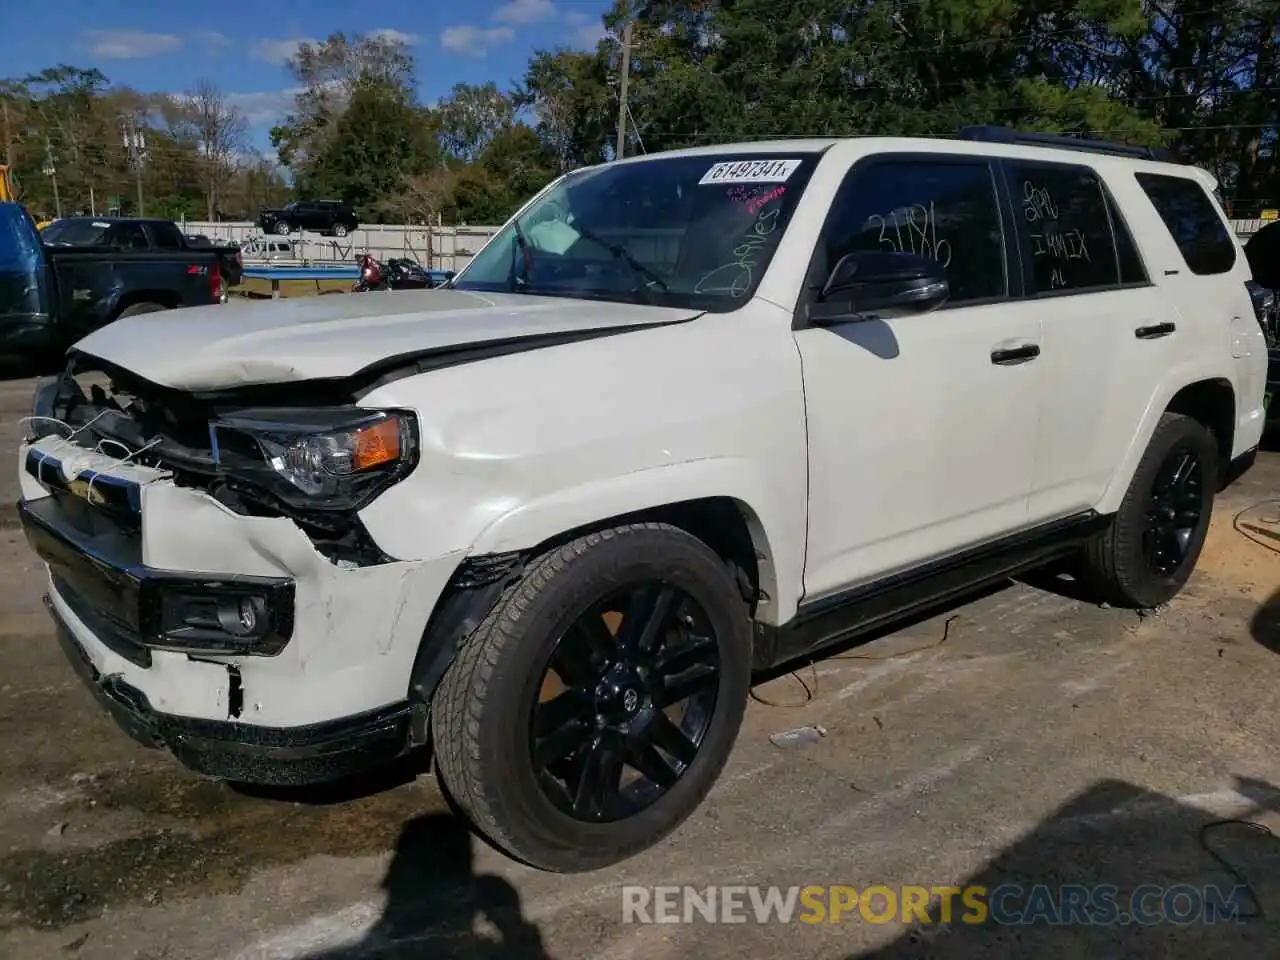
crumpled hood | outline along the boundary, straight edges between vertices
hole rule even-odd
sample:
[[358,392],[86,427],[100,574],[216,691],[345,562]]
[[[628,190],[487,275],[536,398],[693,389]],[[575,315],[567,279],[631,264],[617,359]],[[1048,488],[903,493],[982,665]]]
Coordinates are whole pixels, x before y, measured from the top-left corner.
[[159,385],[194,391],[313,379],[348,377],[389,359],[501,341],[529,339],[531,346],[544,337],[680,322],[697,316],[701,311],[611,302],[446,290],[426,290],[310,297],[155,312],[121,319],[77,342],[75,350],[105,361]]

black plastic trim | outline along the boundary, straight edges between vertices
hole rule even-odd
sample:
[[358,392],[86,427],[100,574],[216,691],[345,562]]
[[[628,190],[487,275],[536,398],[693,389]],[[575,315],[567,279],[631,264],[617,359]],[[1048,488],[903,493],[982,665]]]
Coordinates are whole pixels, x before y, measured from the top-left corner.
[[459,344],[399,354],[380,360],[357,371],[348,378],[352,386],[353,396],[359,399],[381,386],[409,376],[460,365],[556,346],[688,323],[706,314],[702,311],[693,316],[677,320],[541,334]]
[[[416,703],[428,708],[441,679],[454,660],[463,642],[474,632],[496,604],[506,589],[524,575],[524,557],[517,552],[468,558],[462,562],[451,578],[428,623],[411,672],[410,695]],[[418,714],[422,724],[414,728],[413,741],[415,746],[427,742],[426,722],[427,708]]]
[[45,602],[53,618],[59,643],[78,676],[126,733],[145,747],[169,750],[182,764],[195,771],[218,778],[267,786],[297,786],[329,782],[387,764],[408,750],[413,708],[407,701],[336,720],[296,727],[275,728],[237,722],[181,717],[155,711],[144,693],[117,676],[104,676],[98,672],[47,596]]
[[[30,546],[52,571],[58,594],[79,617],[82,610],[87,614],[86,624],[103,643],[140,666],[149,666],[150,656],[142,656],[134,648],[170,650],[191,654],[277,656],[291,640],[294,626],[295,585],[291,579],[235,575],[223,575],[155,570],[118,555],[112,556],[83,537],[58,525],[58,506],[52,498],[19,502],[17,511]],[[256,636],[238,636],[220,631],[176,632],[165,625],[165,600],[175,596],[218,599],[244,597],[262,598],[268,629]]]
[[1051,148],[1172,163],[1176,161],[1171,151],[1166,149],[1079,137],[1018,131],[1013,129],[996,125],[972,125],[961,128],[957,136],[958,139],[974,142]]
[[932,560],[916,567],[812,601],[802,602],[794,619],[779,628],[756,623],[756,668],[767,669],[854,637],[933,605],[965,594],[975,589],[1066,555],[1105,528],[1110,519],[1091,511],[1028,529],[1024,531]]

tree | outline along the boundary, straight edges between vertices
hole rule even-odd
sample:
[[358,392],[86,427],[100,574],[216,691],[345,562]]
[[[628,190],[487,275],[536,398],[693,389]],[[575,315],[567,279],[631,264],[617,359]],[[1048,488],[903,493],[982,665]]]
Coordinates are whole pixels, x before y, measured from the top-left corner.
[[296,96],[293,111],[270,134],[272,145],[277,149],[281,162],[304,175],[316,157],[325,151],[335,131],[337,122],[359,88],[374,88],[390,98],[409,105],[415,102],[415,80],[413,60],[405,44],[380,37],[356,35],[335,32],[319,45],[302,44],[295,55],[287,61],[286,67],[302,89]]
[[555,158],[559,172],[606,161],[610,155],[616,131],[616,96],[610,88],[607,60],[598,54],[567,50],[553,51],[536,51],[527,68],[522,89],[518,91],[516,101],[519,106],[532,108],[538,132]]
[[453,157],[467,163],[474,162],[496,135],[513,124],[517,108],[514,97],[499,90],[493,82],[482,85],[456,84],[452,89],[450,95],[439,103],[436,110],[443,149]]
[[398,194],[407,176],[428,170],[440,161],[432,122],[424,110],[392,94],[379,84],[370,83],[355,89],[345,111],[335,122],[322,150],[307,167],[299,171],[300,188],[315,196],[339,198],[352,203],[361,219],[371,221],[395,209],[399,202]]
[[247,127],[244,117],[212,81],[203,78],[185,98],[185,107],[196,138],[198,150],[202,159],[202,180],[206,202],[206,218],[211,221],[215,220],[219,199],[235,171],[240,152],[244,149]]

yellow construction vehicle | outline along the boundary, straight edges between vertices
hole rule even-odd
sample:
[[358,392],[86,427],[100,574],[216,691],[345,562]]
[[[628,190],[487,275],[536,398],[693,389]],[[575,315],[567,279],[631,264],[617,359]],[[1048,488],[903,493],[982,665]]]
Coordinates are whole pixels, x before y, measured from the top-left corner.
[[17,201],[19,196],[17,180],[10,166],[6,164],[0,164],[0,202]]
[[[20,197],[20,188],[16,176],[10,166],[6,164],[0,164],[0,202],[17,202]],[[54,221],[49,219],[40,219],[36,225],[38,230],[42,230]]]

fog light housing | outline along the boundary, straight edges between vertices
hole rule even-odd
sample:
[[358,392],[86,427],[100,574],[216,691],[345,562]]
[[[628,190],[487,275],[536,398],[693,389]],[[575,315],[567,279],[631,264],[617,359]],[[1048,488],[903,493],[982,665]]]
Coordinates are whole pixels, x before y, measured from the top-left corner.
[[200,583],[185,582],[154,585],[153,596],[143,603],[144,619],[152,622],[142,630],[145,645],[151,648],[191,654],[273,656],[279,653],[291,638],[293,627],[294,584],[290,581],[245,577],[232,580]]

